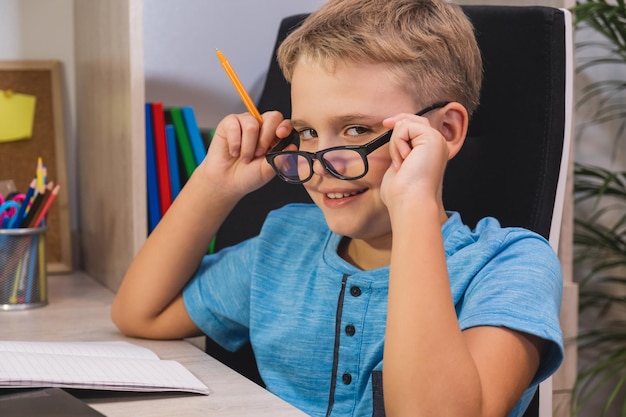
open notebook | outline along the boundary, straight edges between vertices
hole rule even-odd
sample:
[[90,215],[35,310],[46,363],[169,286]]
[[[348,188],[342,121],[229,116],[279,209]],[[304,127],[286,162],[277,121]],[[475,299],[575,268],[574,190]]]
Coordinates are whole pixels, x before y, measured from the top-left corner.
[[125,342],[44,342],[0,341],[0,388],[17,387],[47,387],[80,388],[103,390],[155,392],[166,391],[181,391],[209,395],[209,389],[188,370],[176,361],[162,360],[151,350]]

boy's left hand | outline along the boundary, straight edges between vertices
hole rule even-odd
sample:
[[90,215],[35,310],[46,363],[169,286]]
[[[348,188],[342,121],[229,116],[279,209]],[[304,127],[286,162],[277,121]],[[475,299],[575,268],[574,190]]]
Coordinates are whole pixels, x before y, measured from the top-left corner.
[[392,162],[383,179],[381,187],[381,194],[384,203],[389,207],[398,202],[413,198],[419,199],[430,198],[440,201],[444,170],[449,156],[449,151],[446,140],[440,132],[431,126],[429,120],[425,117],[408,114],[400,114],[382,121],[385,126],[393,129],[389,150]]

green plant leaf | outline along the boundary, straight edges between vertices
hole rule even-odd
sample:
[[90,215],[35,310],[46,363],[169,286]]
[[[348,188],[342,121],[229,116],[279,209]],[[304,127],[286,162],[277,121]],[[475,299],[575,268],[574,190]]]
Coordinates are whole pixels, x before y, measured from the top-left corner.
[[[577,281],[579,285],[579,308],[593,323],[591,329],[581,328],[576,339],[580,355],[593,352],[594,360],[579,371],[572,396],[572,416],[577,415],[590,398],[601,396],[603,405],[593,415],[606,416],[619,400],[622,415],[626,416],[626,361],[626,321],[611,319],[615,317],[624,317],[626,310],[626,183],[626,173],[593,166],[576,164],[574,171],[574,195],[575,211],[574,234],[574,261],[577,268]],[[576,42],[578,57],[576,72],[585,75],[605,69],[614,70],[616,65],[626,65],[626,0],[579,0],[572,10],[577,31],[594,31],[602,36],[603,42],[593,41]],[[582,85],[576,104],[576,109],[585,109],[586,119],[578,122],[577,140],[585,140],[589,126],[610,123],[614,126],[613,149],[618,150],[626,131],[626,82],[624,78],[613,79],[607,78]]]

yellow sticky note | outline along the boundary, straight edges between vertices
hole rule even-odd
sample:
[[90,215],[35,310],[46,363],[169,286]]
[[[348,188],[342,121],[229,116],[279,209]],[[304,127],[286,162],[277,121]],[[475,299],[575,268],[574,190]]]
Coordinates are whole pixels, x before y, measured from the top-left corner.
[[0,91],[0,142],[6,142],[25,139],[29,139],[32,135],[35,110],[36,100],[36,96],[15,93],[8,90]]

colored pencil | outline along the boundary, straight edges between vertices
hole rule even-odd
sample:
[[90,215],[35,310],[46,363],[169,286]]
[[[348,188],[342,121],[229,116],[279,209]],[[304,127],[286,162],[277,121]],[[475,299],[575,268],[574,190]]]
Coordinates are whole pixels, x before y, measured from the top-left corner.
[[30,207],[26,215],[20,224],[19,228],[27,228],[31,223],[34,219],[37,213],[37,211],[43,202],[45,195],[46,188],[44,187],[37,190],[37,193],[34,198],[33,202]]
[[20,208],[16,214],[13,218],[9,226],[11,228],[16,228],[20,227],[20,225],[25,215],[27,209],[30,204],[32,198],[34,194],[35,190],[37,186],[37,180],[36,178],[31,181],[28,190]]
[[58,195],[61,185],[57,184],[48,195],[45,200],[34,222],[31,223],[31,227],[39,227],[39,226],[46,215],[52,203]]
[[36,172],[37,184],[37,188],[38,190],[42,189],[45,185],[44,172],[43,162],[41,157],[38,157],[37,164]]

